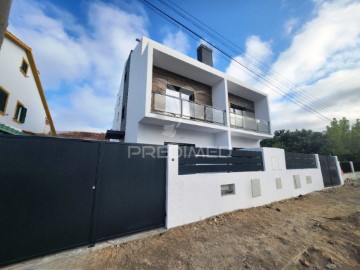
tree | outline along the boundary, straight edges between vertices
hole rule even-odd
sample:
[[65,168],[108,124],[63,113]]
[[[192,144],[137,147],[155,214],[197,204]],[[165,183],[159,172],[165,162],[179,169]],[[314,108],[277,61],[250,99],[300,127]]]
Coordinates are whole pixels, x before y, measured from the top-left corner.
[[351,160],[355,162],[360,163],[360,121],[358,118],[355,123],[352,125],[351,129],[350,144]]
[[309,153],[323,153],[325,152],[324,148],[326,144],[327,140],[326,136],[320,132],[314,132],[311,130],[307,130],[303,129],[301,130],[291,131],[287,130],[283,130],[275,131],[273,139],[268,139],[261,141],[261,147],[272,147],[283,148],[286,152]]
[[311,130],[304,130],[306,129],[292,131],[286,130],[279,130],[274,132],[274,137],[271,139],[264,140],[260,143],[262,147],[270,147],[283,148],[286,152],[309,153],[314,153],[338,156],[339,160],[348,160],[353,161],[356,163],[360,163],[360,122],[359,118],[351,127],[348,119],[344,118],[338,121],[335,117],[324,132],[314,132]]
[[351,133],[349,121],[345,117],[338,121],[335,117],[330,124],[331,125],[326,127],[327,144],[326,145],[327,154],[336,155],[341,160],[348,160],[351,158],[350,143]]

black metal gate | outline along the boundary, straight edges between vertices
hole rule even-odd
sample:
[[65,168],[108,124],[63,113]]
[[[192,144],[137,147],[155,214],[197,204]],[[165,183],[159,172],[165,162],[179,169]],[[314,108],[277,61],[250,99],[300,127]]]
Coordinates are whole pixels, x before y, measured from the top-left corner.
[[[166,183],[165,158],[160,158],[156,155],[130,155],[129,147],[142,147],[142,145],[135,145],[103,142],[50,138],[0,135],[0,265],[3,265],[79,246],[93,244],[97,241],[155,227],[165,226],[165,189]],[[164,146],[148,146],[165,152]]]
[[340,185],[341,182],[340,179],[337,164],[336,158],[332,156],[327,156],[319,155],[319,157],[321,168],[324,184],[325,187]]
[[[98,192],[96,194],[96,227],[94,230],[93,241],[98,241],[142,230],[163,226],[165,225],[165,207],[166,185],[166,159],[158,156],[166,156],[166,146],[147,146],[143,149],[138,149],[142,145],[136,144],[125,144],[103,143],[101,149],[100,156]],[[145,149],[150,150],[147,154]]]

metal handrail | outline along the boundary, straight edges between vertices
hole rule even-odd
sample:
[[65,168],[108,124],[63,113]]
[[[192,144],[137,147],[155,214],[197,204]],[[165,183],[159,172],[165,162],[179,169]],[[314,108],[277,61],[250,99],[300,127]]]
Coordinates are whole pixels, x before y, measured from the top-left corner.
[[[217,124],[225,125],[225,117],[226,111],[204,104],[197,103],[193,101],[183,99],[169,95],[157,92],[153,92],[152,97],[152,110],[155,111],[172,114],[181,118],[188,118],[202,121],[207,122],[209,122]],[[177,113],[170,112],[165,110],[160,110],[155,107],[156,103],[155,99],[156,95],[159,95],[168,98],[179,100],[180,104],[180,111]],[[185,102],[189,104],[193,104],[197,106],[200,106],[204,108],[203,113],[203,117],[201,118],[192,117],[191,115],[184,115],[183,110],[183,103]],[[222,120],[221,122],[213,120],[211,121],[208,120],[206,110],[207,112],[207,108],[213,110],[217,111],[222,112]]]
[[[270,122],[268,121],[258,119],[245,116],[242,114],[231,112],[230,113],[230,117],[233,115],[236,117],[236,116],[240,116],[242,118],[241,121],[241,125],[237,125],[232,123],[231,118],[230,119],[230,125],[231,127],[243,129],[248,130],[253,130],[262,133],[270,134]],[[250,120],[254,121],[254,124],[256,124],[256,128],[247,127],[246,125],[246,121],[244,120]],[[260,130],[259,125],[259,123],[263,123],[267,125],[267,130],[265,131]]]
[[159,92],[153,92],[153,94],[156,94],[169,97],[177,99],[191,103],[201,106],[203,106],[214,109],[225,112],[225,110],[205,104],[198,103],[194,101],[183,100],[183,99],[169,95]]
[[[169,95],[158,92],[152,92],[152,111],[173,116],[176,117],[213,123],[216,124],[225,125],[226,121],[226,111],[204,104],[197,103],[193,101],[183,99]],[[251,130],[262,133],[270,134],[270,122],[254,118],[248,117],[238,113],[230,112],[230,126],[235,128],[239,128],[247,130]],[[178,108],[175,109],[175,111],[167,110],[166,109],[166,98],[179,101]],[[197,110],[195,106],[191,113],[188,114],[184,113],[184,105],[185,101],[188,104],[192,104],[196,106],[200,106],[200,110]],[[232,115],[239,116],[241,117],[241,125],[234,125],[231,118]],[[156,96],[160,96],[165,98],[165,102],[163,102],[164,108],[160,108],[161,102],[156,102]],[[216,121],[215,112],[217,111],[222,113],[222,121]],[[207,115],[207,108],[212,110],[209,118]],[[261,123],[265,125],[262,127],[258,126]],[[196,114],[200,111],[203,113]]]

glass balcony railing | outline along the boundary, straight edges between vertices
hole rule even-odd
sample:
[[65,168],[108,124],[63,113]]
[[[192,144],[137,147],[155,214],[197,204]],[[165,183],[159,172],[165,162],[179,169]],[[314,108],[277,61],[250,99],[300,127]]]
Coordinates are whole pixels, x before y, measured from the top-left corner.
[[249,130],[252,130],[258,132],[270,134],[270,126],[269,122],[263,120],[259,120],[254,118],[248,117],[241,114],[234,113],[230,113],[230,123],[231,127]]
[[209,106],[201,104],[198,104],[192,101],[182,99],[164,94],[158,93],[153,93],[152,106],[152,111],[166,115],[167,115],[181,118],[213,123],[221,125],[225,125],[225,111]]
[[[152,111],[160,114],[192,120],[213,123],[221,125],[225,125],[226,123],[225,111],[206,105],[195,103],[195,102],[164,94],[158,93],[152,93]],[[237,113],[230,112],[230,126],[236,128],[255,131],[257,132],[270,134],[270,123],[264,120],[260,120]]]

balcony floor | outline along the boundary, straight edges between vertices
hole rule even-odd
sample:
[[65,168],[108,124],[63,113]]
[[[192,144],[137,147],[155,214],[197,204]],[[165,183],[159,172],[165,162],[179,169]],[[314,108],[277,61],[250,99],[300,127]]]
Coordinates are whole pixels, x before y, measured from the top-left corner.
[[273,137],[273,135],[272,134],[262,133],[259,132],[254,130],[250,130],[238,128],[234,128],[232,127],[230,128],[231,136],[235,136],[248,138],[251,139],[256,138],[260,140],[263,139],[269,139]]
[[199,121],[177,117],[161,114],[154,112],[150,112],[139,122],[141,123],[150,124],[162,126],[165,125],[175,124],[179,123],[179,128],[197,131],[202,131],[212,133],[217,133],[223,131],[227,131],[229,127],[221,125],[208,122]]

